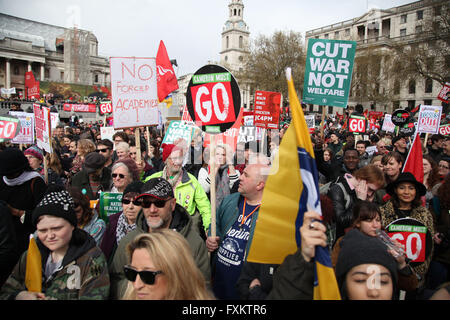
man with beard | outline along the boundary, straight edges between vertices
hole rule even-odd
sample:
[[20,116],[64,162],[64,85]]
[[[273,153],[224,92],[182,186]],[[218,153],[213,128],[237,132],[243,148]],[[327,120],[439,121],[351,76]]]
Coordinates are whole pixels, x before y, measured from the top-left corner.
[[209,228],[211,219],[211,207],[210,202],[205,191],[195,177],[182,167],[184,156],[184,150],[181,145],[169,144],[162,144],[163,152],[162,156],[165,166],[163,170],[155,173],[146,179],[144,182],[148,181],[153,178],[161,177],[169,182],[173,189],[177,203],[181,206],[186,209],[189,214],[193,219],[194,226],[198,227],[200,236],[206,240],[206,231]]
[[108,190],[111,184],[111,170],[105,167],[104,167],[106,160],[102,155],[96,152],[91,152],[86,155],[82,170],[73,176],[71,186],[79,188],[83,194],[84,194],[91,200],[95,200],[99,199],[100,192]]
[[407,145],[405,136],[399,135],[392,139],[392,144],[394,147],[393,151],[396,151],[403,157],[404,161],[403,163],[405,163],[408,153]]
[[159,177],[153,178],[146,182],[142,188],[142,193],[134,200],[140,203],[142,209],[138,214],[136,221],[136,228],[128,233],[120,240],[110,268],[111,296],[114,299],[121,299],[127,286],[128,280],[124,277],[123,267],[129,263],[127,255],[127,245],[138,235],[144,233],[149,233],[164,229],[170,229],[180,233],[187,240],[197,266],[204,276],[207,283],[210,281],[210,269],[208,253],[205,244],[192,225],[193,221],[185,209],[177,203],[171,184],[165,179]]

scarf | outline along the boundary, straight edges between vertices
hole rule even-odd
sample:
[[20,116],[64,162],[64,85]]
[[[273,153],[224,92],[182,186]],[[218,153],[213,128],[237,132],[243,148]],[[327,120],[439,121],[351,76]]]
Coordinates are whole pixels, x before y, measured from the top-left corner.
[[4,175],[3,180],[7,186],[16,186],[21,185],[24,183],[37,177],[42,177],[38,172],[34,171],[24,171],[21,175],[15,178],[11,179],[9,179],[5,176]]
[[175,192],[175,188],[177,184],[181,179],[183,169],[182,169],[173,176],[170,176],[166,165],[163,169],[162,178],[163,178],[169,182],[174,190]]
[[127,220],[124,213],[122,211],[122,213],[119,217],[116,229],[116,240],[118,245],[120,241],[126,234],[127,234],[131,231],[137,228],[136,223],[130,225]]

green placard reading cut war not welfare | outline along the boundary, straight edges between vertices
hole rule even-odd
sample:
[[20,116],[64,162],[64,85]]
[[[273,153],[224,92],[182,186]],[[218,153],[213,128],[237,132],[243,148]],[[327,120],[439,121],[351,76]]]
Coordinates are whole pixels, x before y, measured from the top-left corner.
[[122,193],[101,192],[99,199],[99,217],[105,221],[106,222],[110,221],[108,220],[109,216],[111,215],[122,211]]
[[341,107],[345,108],[347,106],[356,49],[356,41],[329,40],[321,39],[308,39],[308,46],[305,71],[303,95],[302,100],[308,104],[312,104]]

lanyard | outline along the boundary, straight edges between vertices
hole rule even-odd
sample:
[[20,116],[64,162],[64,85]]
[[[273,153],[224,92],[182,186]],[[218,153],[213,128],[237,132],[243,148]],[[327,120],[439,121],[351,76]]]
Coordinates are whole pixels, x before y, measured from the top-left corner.
[[246,199],[244,199],[244,202],[242,214],[242,219],[240,227],[241,227],[242,229],[243,225],[248,218],[260,207],[260,204],[251,212],[246,216],[245,215]]

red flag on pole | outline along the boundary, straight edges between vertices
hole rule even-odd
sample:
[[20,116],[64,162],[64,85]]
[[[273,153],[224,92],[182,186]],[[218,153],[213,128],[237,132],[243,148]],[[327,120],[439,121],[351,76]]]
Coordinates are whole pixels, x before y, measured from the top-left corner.
[[171,63],[164,44],[161,39],[159,46],[156,58],[157,78],[157,86],[158,96],[159,102],[162,102],[170,93],[179,88],[176,76]]
[[412,173],[415,177],[417,181],[423,183],[424,178],[423,163],[423,157],[421,140],[419,134],[417,132],[409,152],[403,168],[403,172],[408,172]]

